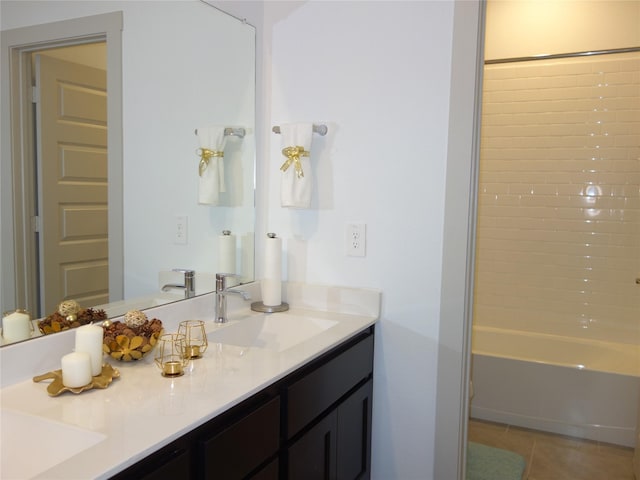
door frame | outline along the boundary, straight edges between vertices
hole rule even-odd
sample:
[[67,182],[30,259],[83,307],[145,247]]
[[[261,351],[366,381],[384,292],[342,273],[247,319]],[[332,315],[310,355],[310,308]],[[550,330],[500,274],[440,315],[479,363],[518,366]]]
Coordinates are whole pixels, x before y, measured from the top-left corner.
[[14,308],[34,308],[38,298],[36,246],[31,218],[35,208],[35,168],[34,117],[31,98],[31,53],[38,50],[103,41],[107,41],[107,106],[108,136],[109,266],[109,285],[110,301],[120,300],[124,297],[123,212],[123,161],[122,70],[122,11],[103,14],[1,31],[1,103],[10,107],[2,109],[2,123],[11,127],[2,129],[0,161],[0,179],[2,183],[2,218],[14,218],[13,223],[3,225],[0,243],[2,258],[0,272],[4,280],[0,292],[0,301],[6,310]]
[[469,407],[469,388],[471,357],[471,335],[473,304],[476,216],[478,173],[480,153],[480,137],[486,0],[455,2],[454,7],[447,159],[439,328],[435,427],[433,479],[464,479],[466,472],[466,454]]

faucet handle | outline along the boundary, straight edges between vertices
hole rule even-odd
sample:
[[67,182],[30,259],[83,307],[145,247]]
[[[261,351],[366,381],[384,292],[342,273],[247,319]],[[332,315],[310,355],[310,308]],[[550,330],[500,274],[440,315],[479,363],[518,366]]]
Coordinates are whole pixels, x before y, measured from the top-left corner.
[[225,291],[227,287],[226,283],[226,279],[230,277],[235,277],[236,278],[240,277],[240,275],[232,273],[216,273],[216,292],[221,292]]
[[195,270],[190,269],[186,269],[174,268],[176,269],[172,269],[172,271],[184,274],[185,278],[189,278],[195,276]]

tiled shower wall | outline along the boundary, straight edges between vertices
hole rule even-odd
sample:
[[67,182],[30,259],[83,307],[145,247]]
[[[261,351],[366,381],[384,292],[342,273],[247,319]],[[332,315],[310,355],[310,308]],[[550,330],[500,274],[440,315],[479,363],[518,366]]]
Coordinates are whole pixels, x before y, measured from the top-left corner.
[[478,325],[627,343],[640,343],[640,286],[634,283],[640,275],[640,52],[544,61],[535,61],[489,65],[485,66],[479,192],[474,321]]

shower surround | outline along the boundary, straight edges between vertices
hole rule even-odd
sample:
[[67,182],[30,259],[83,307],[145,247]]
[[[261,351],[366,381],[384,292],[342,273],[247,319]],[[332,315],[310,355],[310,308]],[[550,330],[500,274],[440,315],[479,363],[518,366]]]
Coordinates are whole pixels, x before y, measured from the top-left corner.
[[[477,233],[472,376],[476,393],[470,410],[475,417],[631,446],[635,441],[640,379],[640,286],[635,283],[640,274],[640,52],[622,53],[485,65]],[[612,409],[611,398],[617,398],[617,406]]]
[[635,278],[640,276],[640,52],[486,65],[485,70],[479,195],[474,325],[503,328],[620,343],[640,344],[640,285],[635,285]]

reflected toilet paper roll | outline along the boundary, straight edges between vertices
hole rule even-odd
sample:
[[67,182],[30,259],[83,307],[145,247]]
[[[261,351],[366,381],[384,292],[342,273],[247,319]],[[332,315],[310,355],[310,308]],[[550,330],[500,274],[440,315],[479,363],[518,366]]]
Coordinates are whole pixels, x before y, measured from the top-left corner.
[[230,230],[224,230],[219,237],[218,260],[218,271],[221,273],[236,273],[236,236],[231,234]]

